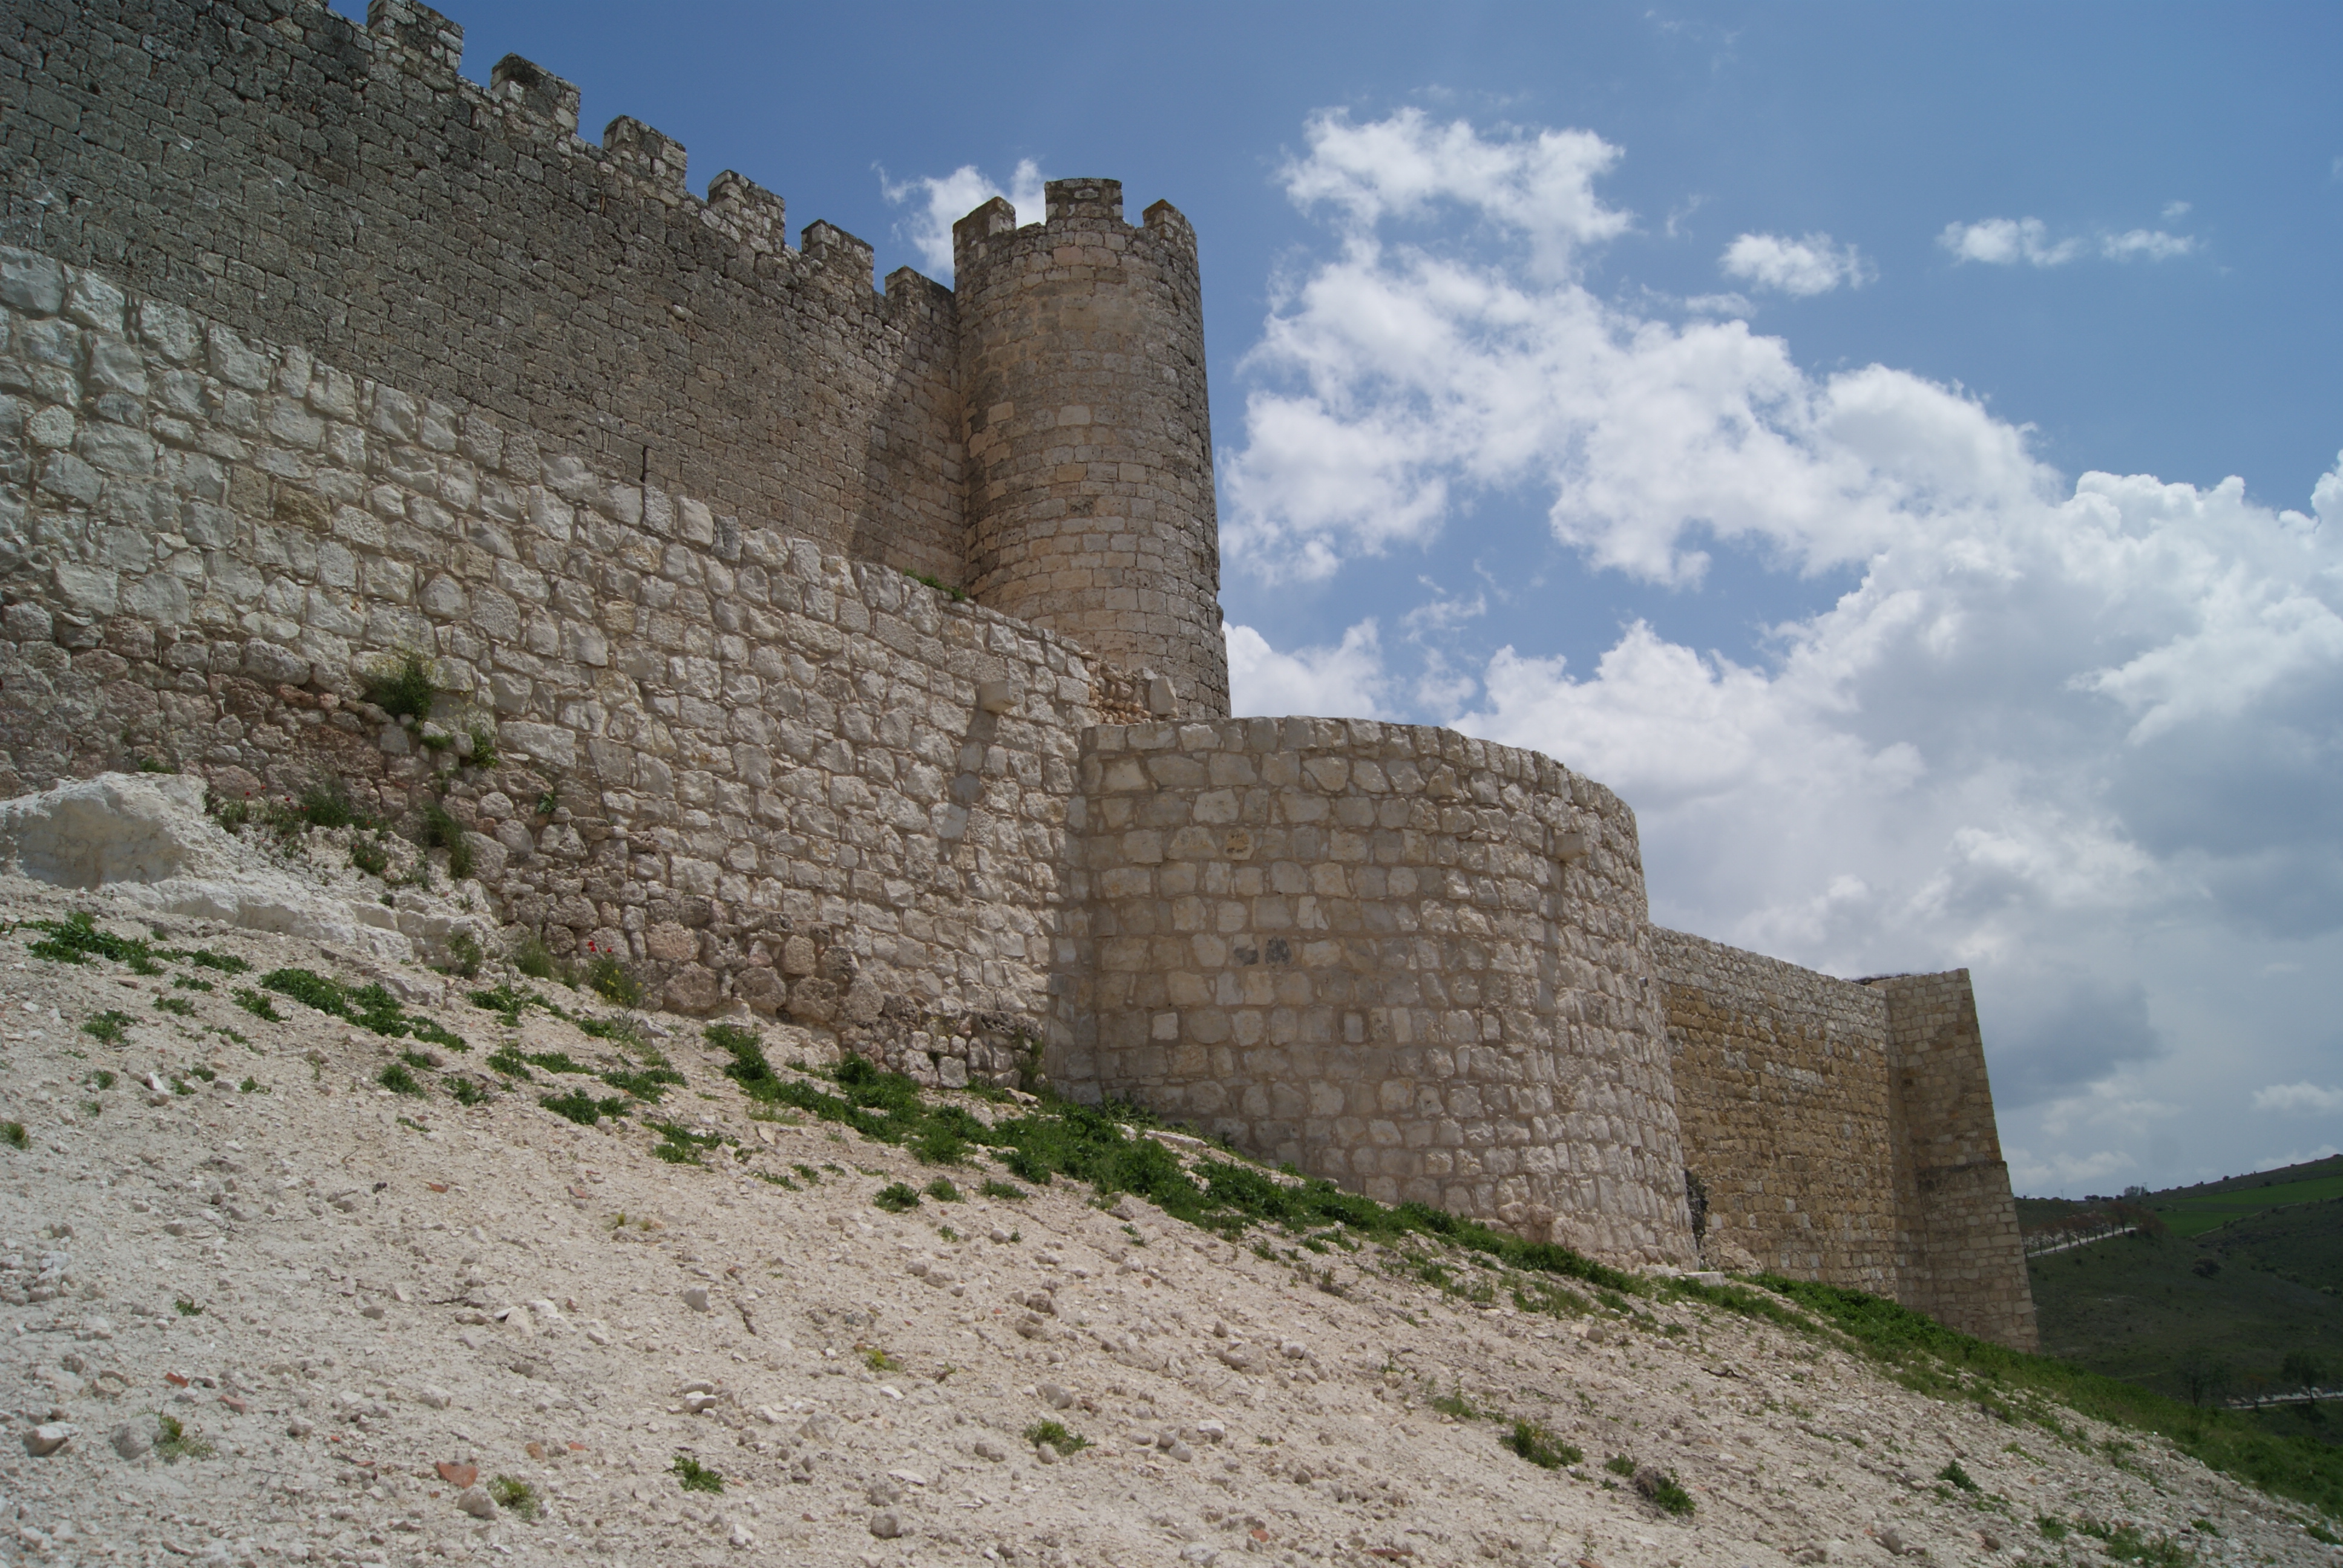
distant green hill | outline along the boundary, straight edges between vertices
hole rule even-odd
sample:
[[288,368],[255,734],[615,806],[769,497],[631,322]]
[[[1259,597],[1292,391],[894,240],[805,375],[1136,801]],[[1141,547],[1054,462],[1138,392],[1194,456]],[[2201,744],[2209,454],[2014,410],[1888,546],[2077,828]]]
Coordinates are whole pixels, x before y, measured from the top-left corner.
[[[2343,1158],[2115,1201],[2018,1200],[2020,1223],[2031,1236],[2072,1228],[2094,1216],[2144,1222],[2147,1231],[2032,1259],[2029,1267],[2044,1352],[2182,1399],[2189,1396],[2187,1366],[2216,1372],[2215,1385],[2229,1393],[2268,1392],[2289,1382],[2282,1369],[2288,1355],[2306,1356],[2321,1371],[2326,1387],[2343,1383]],[[2343,1442],[2343,1401],[2336,1407],[2297,1406],[2262,1413],[2269,1430]]]

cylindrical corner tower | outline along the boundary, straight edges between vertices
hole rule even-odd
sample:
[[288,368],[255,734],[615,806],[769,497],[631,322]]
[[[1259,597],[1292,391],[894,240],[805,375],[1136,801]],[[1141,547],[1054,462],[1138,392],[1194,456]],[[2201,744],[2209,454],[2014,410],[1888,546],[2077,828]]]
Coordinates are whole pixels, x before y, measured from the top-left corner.
[[1149,208],[1140,227],[1124,223],[1119,181],[1073,178],[1047,184],[1047,223],[1018,227],[1010,204],[996,197],[957,223],[954,235],[972,591],[979,602],[1061,633],[1129,668],[1150,668],[1175,682],[1182,716],[1224,717],[1229,709],[1226,657],[1218,603],[1219,556],[1197,254],[1192,226],[1166,202]]

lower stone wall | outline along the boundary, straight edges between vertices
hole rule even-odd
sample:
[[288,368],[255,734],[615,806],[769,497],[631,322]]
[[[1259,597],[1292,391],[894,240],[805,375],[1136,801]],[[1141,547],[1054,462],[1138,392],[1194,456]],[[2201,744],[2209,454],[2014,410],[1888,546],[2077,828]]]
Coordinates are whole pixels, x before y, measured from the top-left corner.
[[[0,794],[140,762],[201,773],[227,801],[334,783],[412,833],[430,808],[452,817],[478,880],[504,917],[539,934],[557,956],[617,955],[669,1006],[700,1013],[738,1002],[910,1051],[919,1035],[984,1072],[1045,1021],[1080,732],[1091,719],[1095,664],[1071,644],[909,579],[720,515],[695,498],[627,481],[469,410],[357,377],[26,251],[0,251]],[[409,651],[427,659],[439,689],[429,724],[402,724],[362,698],[367,677]]]
[[1895,1296],[1904,1282],[1906,1243],[1900,1231],[1890,1134],[1887,997],[1877,990],[1656,926],[1651,931],[1654,967],[1662,986],[1685,1164],[1706,1197],[1703,1254],[1716,1267],[1772,1270],[1794,1278],[1828,1281]]
[[1292,718],[1099,727],[1087,737],[1080,825],[1086,911],[1067,990],[1074,1042],[1051,1059],[1059,1083],[1126,1097],[1382,1201],[1433,1203],[1618,1261],[1684,1263],[1693,1261],[1673,1096],[1644,943],[1641,866],[1632,815],[1612,794],[1543,757],[1427,728]]

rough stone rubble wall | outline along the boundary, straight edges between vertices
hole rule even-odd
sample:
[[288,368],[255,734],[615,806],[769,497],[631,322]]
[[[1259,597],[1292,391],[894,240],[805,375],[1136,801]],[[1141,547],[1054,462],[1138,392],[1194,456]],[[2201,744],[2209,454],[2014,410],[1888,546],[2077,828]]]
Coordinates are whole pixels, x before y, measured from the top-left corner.
[[781,199],[728,170],[690,196],[681,146],[632,119],[613,121],[598,148],[577,136],[578,90],[515,58],[498,65],[487,89],[457,75],[463,29],[407,0],[377,0],[364,29],[313,0],[235,5],[91,0],[0,7],[0,239],[131,280],[146,297],[189,307],[246,336],[299,345],[350,372],[480,411],[615,476],[693,495],[745,520],[856,557],[962,581],[965,554],[952,295],[906,267],[874,293],[870,246],[823,223],[809,226],[800,250],[785,246]]
[[1433,729],[1308,719],[1100,727],[1082,759],[1081,829],[1088,919],[1077,927],[1071,1046],[1052,1057],[1061,1079],[1105,1088],[1383,1201],[1423,1201],[1621,1261],[1684,1263],[1694,1259],[1659,1006],[1646,955],[1642,875],[1633,816],[1612,794],[1545,758]]
[[1795,1278],[1831,1281],[1894,1296],[1905,1283],[1906,1243],[1901,1233],[1889,1125],[1891,1103],[1886,996],[1882,991],[1656,926],[1651,931],[1654,967],[1663,990],[1686,1168],[1704,1186],[1707,1203],[1704,1252],[1718,1266],[1769,1269]]
[[2034,1302],[2006,1163],[2002,1157],[1976,1010],[1967,970],[1936,974],[1894,977],[1869,982],[1888,995],[1896,1104],[1891,1125],[1896,1141],[1898,1188],[1920,1255],[1903,1300],[1956,1329],[2030,1351],[2038,1344]]
[[[28,252],[0,252],[0,793],[154,757],[202,770],[223,793],[339,777],[394,816],[439,799],[469,829],[481,882],[561,952],[590,944],[634,960],[670,1005],[702,1011],[731,997],[908,1050],[911,1035],[996,1074],[1042,1022],[1080,732],[1091,718],[1091,661],[1064,641],[908,579],[593,467],[470,409],[366,379]],[[436,753],[357,699],[364,676],[404,648],[430,654],[446,691],[438,713],[458,745]],[[475,727],[496,739],[496,768],[458,767]]]

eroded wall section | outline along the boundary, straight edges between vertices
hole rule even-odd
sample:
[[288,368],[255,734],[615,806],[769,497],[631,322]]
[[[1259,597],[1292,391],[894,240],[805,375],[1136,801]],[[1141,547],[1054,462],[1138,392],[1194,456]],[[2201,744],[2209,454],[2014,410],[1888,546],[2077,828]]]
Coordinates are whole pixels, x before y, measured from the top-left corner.
[[1888,1000],[1884,991],[1656,926],[1651,931],[1654,966],[1663,989],[1686,1169],[1697,1179],[1707,1202],[1702,1251],[1717,1267],[1773,1270],[1793,1278],[1830,1281],[1896,1296],[1906,1271],[1889,1127],[1892,1097],[1888,1055]]
[[1068,1010],[1074,1041],[1053,1057],[1061,1081],[1097,1085],[1384,1201],[1422,1201],[1618,1261],[1684,1263],[1693,1260],[1669,1070],[1644,938],[1645,904],[1634,818],[1616,797],[1545,758],[1429,728],[1292,718],[1099,727],[1082,758],[1081,840],[1087,900]]
[[905,268],[875,294],[870,246],[820,222],[787,247],[780,197],[727,170],[690,195],[683,146],[637,120],[614,120],[597,146],[578,136],[578,90],[514,56],[496,65],[487,88],[458,76],[463,28],[409,0],[375,0],[364,28],[315,0],[239,5],[80,0],[0,8],[0,240],[98,268],[247,336],[305,347],[333,365],[526,428],[611,476],[697,496],[719,509],[834,550],[962,581],[964,548],[951,294]]
[[[147,759],[205,773],[223,796],[346,780],[364,806],[407,823],[433,800],[459,819],[482,886],[563,954],[593,946],[630,960],[669,1005],[701,1011],[735,998],[907,1050],[918,1032],[929,1073],[949,1054],[984,1071],[1042,1025],[1080,731],[1092,719],[1093,665],[1068,643],[878,568],[589,464],[466,407],[368,379],[35,254],[0,250],[0,795]],[[432,740],[359,700],[365,677],[406,649],[427,655],[442,687]],[[498,751],[480,768],[476,733]]]

